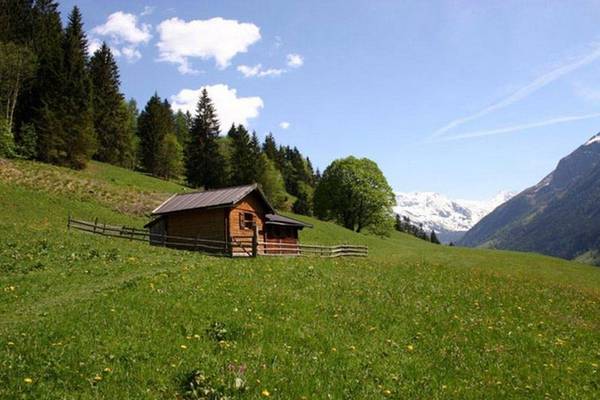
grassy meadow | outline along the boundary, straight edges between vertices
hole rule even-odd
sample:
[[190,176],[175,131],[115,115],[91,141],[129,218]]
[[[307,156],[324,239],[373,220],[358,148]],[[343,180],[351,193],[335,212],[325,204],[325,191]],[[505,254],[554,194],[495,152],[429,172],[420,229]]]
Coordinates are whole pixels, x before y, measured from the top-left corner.
[[143,215],[174,192],[186,190],[181,186],[96,162],[81,172],[30,162],[0,160],[0,325],[0,399],[215,399],[219,398],[330,399],[509,399],[596,399],[600,397],[600,268],[538,255],[436,246],[397,232],[387,239],[353,233],[333,224],[296,216],[315,225],[301,234],[303,243],[352,243],[369,245],[368,259],[267,258],[229,259],[154,247],[142,243],[91,235],[66,229],[67,216],[141,227],[148,220]]

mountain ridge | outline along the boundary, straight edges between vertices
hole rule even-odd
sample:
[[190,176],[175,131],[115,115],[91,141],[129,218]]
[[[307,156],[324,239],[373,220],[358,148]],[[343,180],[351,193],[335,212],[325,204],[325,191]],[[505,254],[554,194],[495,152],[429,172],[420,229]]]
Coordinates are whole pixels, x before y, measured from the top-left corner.
[[559,161],[556,168],[535,185],[523,191],[485,217],[466,233],[458,244],[471,247],[486,247],[524,251],[533,251],[569,259],[581,257],[597,260],[596,254],[600,248],[600,209],[598,205],[600,201],[600,134],[597,134]]

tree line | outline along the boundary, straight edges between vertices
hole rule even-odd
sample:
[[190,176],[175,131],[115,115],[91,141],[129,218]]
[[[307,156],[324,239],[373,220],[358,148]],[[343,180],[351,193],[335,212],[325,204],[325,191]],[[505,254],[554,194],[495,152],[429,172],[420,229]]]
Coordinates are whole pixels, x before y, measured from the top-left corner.
[[393,192],[377,165],[372,160],[350,157],[333,161],[322,174],[314,170],[311,161],[295,147],[278,145],[271,133],[261,143],[255,132],[250,133],[243,125],[232,125],[223,136],[215,107],[206,90],[202,91],[194,113],[173,112],[170,103],[155,93],[140,113],[134,100],[127,101],[120,89],[120,79],[118,67],[110,48],[104,43],[90,57],[81,13],[75,5],[70,13],[66,27],[62,25],[57,2],[53,0],[4,0],[0,12],[0,157],[16,156],[74,168],[84,168],[91,159],[145,172],[158,177],[181,179],[190,187],[208,189],[258,182],[274,207],[333,221],[358,232],[366,230],[384,234],[393,229],[394,222],[391,208],[395,203]]
[[427,234],[423,227],[423,224],[415,224],[411,221],[409,217],[396,214],[394,227],[397,231],[409,234],[414,236],[420,239],[436,244],[441,244],[434,230],[431,230],[430,234]]
[[0,12],[0,156],[17,156],[74,168],[84,168],[90,159],[144,171],[160,178],[184,178],[188,186],[207,189],[258,182],[276,207],[287,208],[302,214],[312,214],[312,197],[318,177],[309,159],[303,156],[297,148],[277,145],[271,133],[262,143],[242,125],[232,126],[223,137],[214,105],[204,89],[194,114],[173,111],[168,101],[154,94],[140,113],[134,100],[126,101],[120,89],[119,69],[111,50],[105,43],[90,56],[80,10],[75,6],[69,14],[67,26],[63,28],[57,2],[52,0],[5,0]]

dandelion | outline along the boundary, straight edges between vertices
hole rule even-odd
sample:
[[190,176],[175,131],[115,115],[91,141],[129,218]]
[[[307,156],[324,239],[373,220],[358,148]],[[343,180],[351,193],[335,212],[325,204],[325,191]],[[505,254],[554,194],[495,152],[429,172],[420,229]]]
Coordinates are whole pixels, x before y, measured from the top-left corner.
[[244,386],[244,382],[240,377],[236,377],[234,381],[234,386],[236,390],[241,390]]
[[391,391],[389,389],[385,389],[384,391],[383,389],[383,394],[387,396],[391,395]]
[[270,397],[270,393],[267,389],[263,389],[261,392],[261,395],[264,397]]
[[180,345],[180,348],[185,350],[186,348],[187,350],[187,346],[185,345]]
[[334,346],[331,350],[333,352],[337,352],[337,350]]
[[6,344],[9,346],[13,346],[16,344],[14,342],[10,341]]
[[28,384],[32,384],[33,382],[34,381],[30,378],[26,378],[25,377],[24,382]]
[[410,343],[407,347],[407,350],[412,352],[414,350],[414,346],[411,344]]
[[96,374],[93,379],[94,379],[94,381],[98,382],[102,380],[102,376],[98,374]]
[[113,372],[112,371],[112,369],[108,367],[105,367],[103,371],[107,373]]

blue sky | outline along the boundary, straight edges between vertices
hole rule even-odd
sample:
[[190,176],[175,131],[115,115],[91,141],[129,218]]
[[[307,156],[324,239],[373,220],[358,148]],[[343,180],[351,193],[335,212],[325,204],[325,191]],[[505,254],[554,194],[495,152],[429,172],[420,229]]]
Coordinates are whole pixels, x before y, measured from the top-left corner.
[[354,1],[149,1],[78,1],[61,1],[63,18],[75,3],[81,8],[91,44],[106,39],[117,53],[124,95],[137,99],[140,109],[155,91],[181,108],[190,107],[200,87],[209,86],[227,114],[221,119],[245,122],[262,137],[270,130],[281,144],[295,145],[323,170],[333,159],[350,155],[375,159],[395,191],[436,191],[456,198],[481,199],[490,197],[500,190],[521,190],[539,181],[563,157],[600,130],[600,2],[504,1],[493,2],[459,1],[444,2]]

